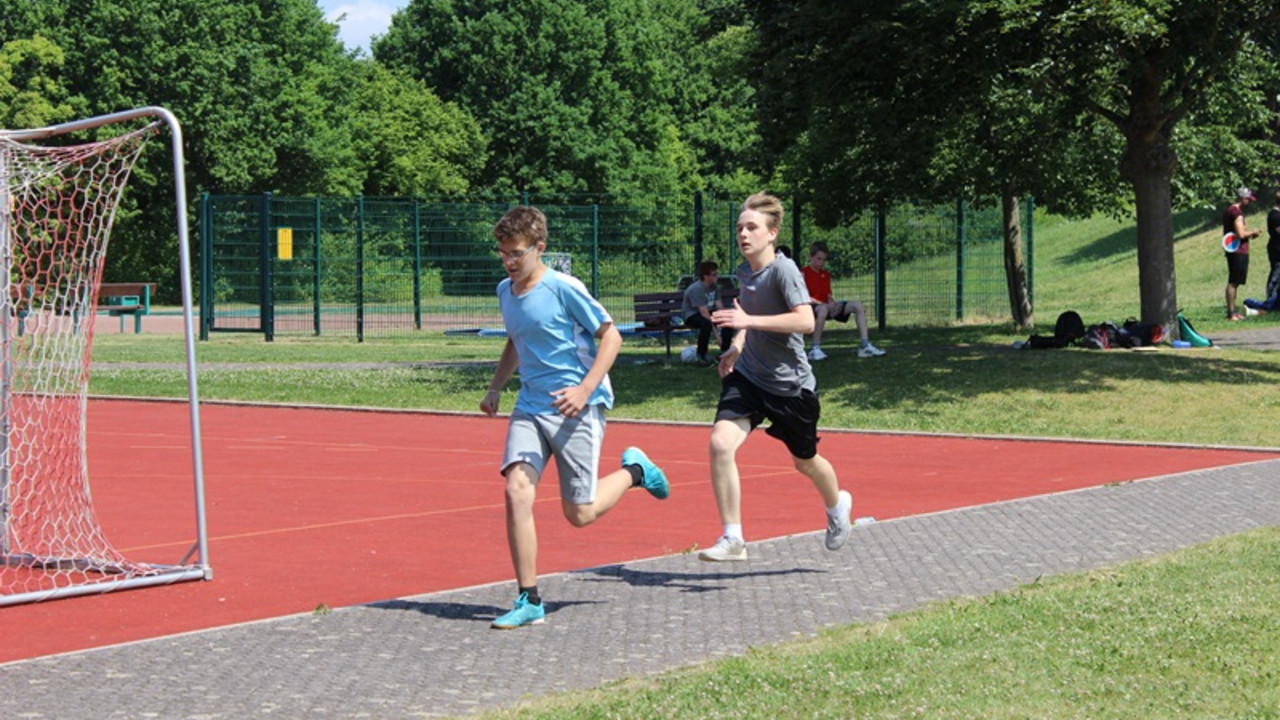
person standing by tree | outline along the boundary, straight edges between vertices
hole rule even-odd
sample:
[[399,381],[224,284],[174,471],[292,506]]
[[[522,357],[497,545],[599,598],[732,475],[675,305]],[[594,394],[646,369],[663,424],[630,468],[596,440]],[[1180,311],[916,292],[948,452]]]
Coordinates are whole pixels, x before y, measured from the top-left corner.
[[1223,224],[1223,234],[1233,233],[1240,244],[1235,252],[1225,252],[1228,269],[1228,279],[1225,292],[1227,319],[1234,321],[1243,320],[1245,316],[1237,312],[1236,299],[1239,286],[1244,285],[1247,279],[1249,260],[1249,240],[1259,235],[1260,231],[1249,231],[1244,218],[1244,211],[1250,203],[1256,201],[1256,196],[1247,187],[1240,187],[1237,192],[1237,201],[1229,206],[1224,213]]
[[628,448],[622,453],[621,468],[599,479],[598,468],[605,427],[605,411],[613,405],[613,393],[608,375],[623,341],[606,310],[588,292],[580,280],[548,268],[541,260],[547,241],[546,215],[534,207],[518,206],[505,213],[494,229],[498,254],[508,275],[498,286],[497,293],[508,339],[480,408],[490,417],[498,412],[501,389],[519,367],[521,387],[509,424],[501,471],[506,479],[506,519],[509,548],[519,589],[513,610],[493,620],[492,628],[509,629],[544,622],[545,612],[537,586],[537,539],[533,511],[537,486],[550,455],[557,461],[563,515],[575,528],[589,525],[612,508],[629,488],[640,486],[661,500],[669,496],[667,476],[638,448]]
[[798,471],[810,479],[825,504],[827,523],[825,545],[830,551],[842,548],[851,533],[852,494],[841,489],[833,466],[817,452],[817,428],[821,410],[812,370],[805,355],[803,335],[813,330],[813,313],[801,273],[791,260],[777,256],[775,249],[784,209],[778,198],[762,192],[752,195],[742,204],[737,225],[738,246],[746,261],[737,270],[740,294],[731,307],[713,312],[715,325],[738,330],[719,362],[722,390],[710,439],[711,479],[724,533],[714,545],[698,553],[701,560],[717,562],[747,560],[747,549],[742,527],[740,477],[735,455],[753,429],[766,419],[771,421],[766,433],[784,442]]

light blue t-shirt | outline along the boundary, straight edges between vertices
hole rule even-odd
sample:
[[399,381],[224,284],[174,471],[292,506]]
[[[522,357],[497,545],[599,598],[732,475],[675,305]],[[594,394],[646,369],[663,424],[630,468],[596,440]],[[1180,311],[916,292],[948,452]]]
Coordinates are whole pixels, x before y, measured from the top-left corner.
[[[553,391],[581,384],[596,357],[595,335],[604,324],[613,322],[605,308],[591,296],[579,279],[548,269],[537,284],[522,296],[514,295],[510,278],[503,280],[496,289],[505,326],[518,354],[521,387],[515,409],[530,414],[555,414]],[[588,400],[588,404],[612,408],[614,396],[607,374]]]

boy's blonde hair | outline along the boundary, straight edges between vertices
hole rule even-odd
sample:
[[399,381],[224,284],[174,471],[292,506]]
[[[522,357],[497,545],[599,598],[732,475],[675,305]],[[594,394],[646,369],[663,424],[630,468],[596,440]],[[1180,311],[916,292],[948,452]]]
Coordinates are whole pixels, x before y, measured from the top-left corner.
[[538,208],[530,206],[516,206],[505,213],[494,227],[494,236],[500,242],[524,239],[528,241],[528,247],[547,242],[548,234],[546,217]]
[[784,209],[781,200],[770,194],[762,191],[749,196],[742,204],[740,212],[751,210],[766,216],[766,226],[771,230],[780,230],[784,214]]

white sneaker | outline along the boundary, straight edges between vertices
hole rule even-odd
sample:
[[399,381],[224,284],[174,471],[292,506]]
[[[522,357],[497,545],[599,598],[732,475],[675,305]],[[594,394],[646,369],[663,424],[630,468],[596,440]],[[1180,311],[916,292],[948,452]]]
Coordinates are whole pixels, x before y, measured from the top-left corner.
[[698,558],[704,561],[715,562],[744,561],[748,556],[746,545],[743,540],[727,536],[723,536],[711,547],[698,553]]
[[813,347],[809,353],[808,356],[810,360],[817,361],[825,360],[828,356],[818,347]]
[[1251,317],[1256,316],[1260,314],[1258,310],[1254,308],[1246,306],[1245,313],[1246,317]]
[[858,357],[865,358],[881,356],[886,354],[884,351],[869,343],[860,348],[857,352]]
[[839,550],[847,541],[851,533],[852,525],[850,518],[852,506],[852,497],[849,492],[842,490],[838,494],[838,500],[835,517],[828,513],[827,518],[828,523],[825,540],[825,545],[828,550]]

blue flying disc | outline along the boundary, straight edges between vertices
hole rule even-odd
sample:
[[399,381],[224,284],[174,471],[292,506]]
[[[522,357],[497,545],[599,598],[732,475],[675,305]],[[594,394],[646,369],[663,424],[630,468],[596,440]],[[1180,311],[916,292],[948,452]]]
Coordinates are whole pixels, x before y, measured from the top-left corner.
[[1229,253],[1234,253],[1239,249],[1241,242],[1234,233],[1227,233],[1222,237],[1222,242],[1224,250]]

